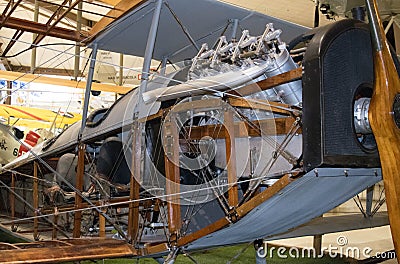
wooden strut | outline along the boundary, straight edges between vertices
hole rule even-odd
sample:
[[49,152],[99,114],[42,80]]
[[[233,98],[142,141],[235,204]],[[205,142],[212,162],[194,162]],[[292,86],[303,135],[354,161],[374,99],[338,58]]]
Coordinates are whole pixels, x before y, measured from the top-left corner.
[[53,221],[52,238],[53,240],[57,239],[58,231],[57,233],[58,219],[58,210],[56,206],[54,209],[53,215],[54,213],[53,217]]
[[[106,228],[105,230],[106,225],[106,221],[105,217],[101,214],[99,214],[99,237],[104,238],[106,237]],[[106,213],[106,209],[101,208],[103,209],[100,210],[104,213]]]
[[288,110],[292,107],[291,106],[286,104],[275,102],[270,101],[266,100],[254,99],[249,100],[245,98],[228,98],[227,102],[232,106],[242,108],[262,110],[279,114],[287,115],[288,116],[292,115],[292,112]]
[[[15,219],[15,200],[16,202],[15,193],[15,182],[16,174],[13,172],[11,176],[11,191],[9,196],[10,202],[11,217],[12,219],[13,220]],[[16,231],[16,228],[13,221],[12,220],[11,229],[12,231]]]
[[[80,191],[81,192],[83,191],[84,177],[85,150],[86,148],[84,144],[80,143],[78,146],[78,162],[77,166],[76,183],[76,189]],[[82,212],[77,210],[74,214],[74,222],[73,237],[75,238],[79,238],[81,234],[81,222]],[[82,199],[79,195],[75,195],[75,209],[81,209],[82,207]]]
[[33,200],[34,216],[33,233],[33,237],[35,241],[39,240],[39,234],[38,230],[39,224],[38,214],[39,206],[39,202],[38,183],[38,165],[37,161],[34,162],[33,185]]
[[144,123],[137,121],[133,123],[132,136],[133,136],[132,143],[132,155],[130,187],[130,201],[136,201],[129,203],[128,223],[128,237],[131,242],[135,245],[138,241],[137,241],[139,229],[139,200],[141,172],[141,165],[142,143],[142,135],[143,127]]
[[163,129],[164,144],[165,154],[164,158],[165,160],[166,188],[168,217],[168,227],[170,234],[170,243],[175,244],[179,236],[179,232],[181,228],[181,219],[180,196],[179,197],[180,188],[179,151],[179,133],[177,125],[175,120],[173,120],[173,116],[170,114],[166,117]]
[[243,87],[229,92],[226,94],[231,95],[239,96],[241,97],[253,94],[262,91],[270,89],[279,85],[280,85],[297,80],[301,79],[302,75],[302,68],[300,67],[293,70],[283,73],[274,76],[260,81]]
[[400,156],[400,128],[395,124],[396,111],[400,111],[400,106],[395,104],[396,97],[400,101],[400,80],[391,55],[386,37],[382,25],[375,0],[366,0],[366,4],[370,22],[372,39],[374,46],[374,89],[369,110],[369,119],[378,147],[381,164],[390,224],[392,236],[399,264],[400,262],[400,172],[400,168],[398,160]]
[[228,182],[228,201],[230,209],[234,208],[239,202],[237,180],[236,156],[235,132],[234,125],[234,115],[233,111],[228,109],[224,113],[225,139],[226,155],[227,166]]

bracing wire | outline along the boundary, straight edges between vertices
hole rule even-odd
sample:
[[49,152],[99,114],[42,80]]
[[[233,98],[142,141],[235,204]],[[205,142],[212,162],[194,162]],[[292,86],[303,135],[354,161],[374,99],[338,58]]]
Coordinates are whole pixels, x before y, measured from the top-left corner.
[[[238,183],[224,183],[211,187],[206,187],[194,190],[190,190],[182,192],[177,193],[167,194],[160,195],[137,199],[130,199],[126,201],[114,202],[107,203],[103,205],[94,205],[92,202],[90,206],[85,208],[75,209],[68,210],[60,212],[57,214],[64,213],[64,214],[69,213],[80,212],[88,210],[93,210],[93,209],[97,211],[106,208],[114,206],[129,205],[127,204],[142,202],[155,199],[167,199],[173,197],[178,197],[185,194],[190,194],[194,192],[209,190],[211,188],[215,188],[232,187]],[[17,222],[39,218],[54,216],[55,212],[50,214],[43,214],[39,216],[16,219],[11,222],[3,222],[3,224],[10,224],[13,222]],[[260,179],[259,178],[255,179],[249,179],[241,181],[242,183],[255,181]],[[296,171],[285,171],[287,172],[282,172],[282,174],[290,174]],[[265,176],[264,179],[267,179],[271,176]]]

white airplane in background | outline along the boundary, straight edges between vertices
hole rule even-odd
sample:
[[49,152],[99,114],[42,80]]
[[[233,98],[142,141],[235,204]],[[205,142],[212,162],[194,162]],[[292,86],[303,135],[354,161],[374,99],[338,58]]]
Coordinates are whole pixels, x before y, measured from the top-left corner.
[[[13,127],[0,123],[0,164],[3,165],[8,163],[12,161],[23,154],[29,151],[29,147],[30,148],[43,141],[43,137],[38,133],[31,130],[29,132],[25,133],[21,130],[15,127]],[[53,135],[47,134],[51,137]]]
[[60,129],[64,130],[70,125],[82,119],[81,114],[71,113],[55,112],[50,110],[30,107],[0,104],[0,117],[3,121],[0,125],[0,164],[4,165],[12,161],[16,158],[29,151],[30,148],[41,142],[54,136],[53,132]]

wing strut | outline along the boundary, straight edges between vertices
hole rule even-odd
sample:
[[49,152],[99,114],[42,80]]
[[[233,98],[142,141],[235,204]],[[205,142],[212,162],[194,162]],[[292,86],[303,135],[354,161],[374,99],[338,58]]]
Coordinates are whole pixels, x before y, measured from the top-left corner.
[[80,142],[86,123],[90,96],[91,86],[93,79],[95,64],[97,53],[98,47],[97,43],[94,43],[94,45],[92,49],[92,54],[90,60],[90,65],[88,73],[86,86],[84,100],[83,110],[82,117],[82,121],[78,139]]
[[143,94],[147,89],[147,84],[149,80],[150,71],[151,63],[152,58],[156,41],[158,28],[161,12],[163,0],[157,0],[155,3],[155,7],[147,41],[144,57],[144,61],[142,67],[141,78],[141,82],[137,92],[138,92],[138,99],[136,104],[133,110],[133,118],[139,118],[147,117],[148,112],[145,110],[145,106],[143,98]]

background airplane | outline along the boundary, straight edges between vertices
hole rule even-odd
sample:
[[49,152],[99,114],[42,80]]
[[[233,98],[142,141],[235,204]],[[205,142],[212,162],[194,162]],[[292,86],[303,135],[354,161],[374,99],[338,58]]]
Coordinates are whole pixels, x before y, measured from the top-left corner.
[[16,158],[29,151],[29,148],[34,146],[44,140],[48,139],[61,132],[70,125],[82,119],[81,114],[73,113],[55,112],[50,110],[12,105],[6,105],[2,104],[0,107],[0,116],[3,121],[0,127],[0,164],[3,165],[10,162]]
[[[61,111],[57,112],[45,109],[36,108],[21,106],[12,105],[8,105],[2,104],[0,107],[0,116],[3,120],[7,120],[8,125],[19,126],[25,126],[21,123],[25,121],[27,125],[29,121],[41,122],[42,126],[36,128],[48,128],[52,127],[56,129],[60,128],[63,129],[68,125],[70,125],[74,123],[82,118],[81,114],[76,113],[64,112]],[[32,125],[38,124],[40,123],[32,123]],[[34,128],[34,126],[28,127],[30,128]]]

